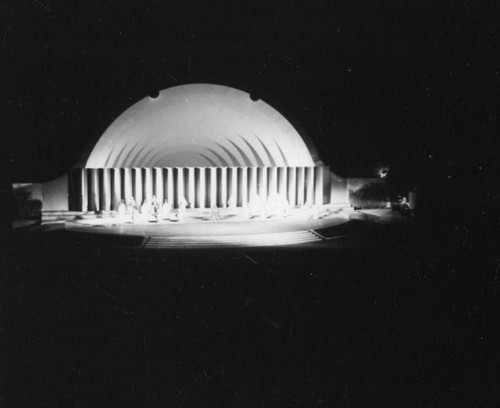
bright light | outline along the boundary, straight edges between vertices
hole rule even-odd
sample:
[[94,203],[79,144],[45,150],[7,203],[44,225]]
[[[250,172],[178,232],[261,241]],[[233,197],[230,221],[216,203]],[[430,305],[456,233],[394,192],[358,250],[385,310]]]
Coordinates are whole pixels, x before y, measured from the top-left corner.
[[386,178],[388,174],[389,170],[388,168],[382,168],[378,170],[377,173],[380,178]]

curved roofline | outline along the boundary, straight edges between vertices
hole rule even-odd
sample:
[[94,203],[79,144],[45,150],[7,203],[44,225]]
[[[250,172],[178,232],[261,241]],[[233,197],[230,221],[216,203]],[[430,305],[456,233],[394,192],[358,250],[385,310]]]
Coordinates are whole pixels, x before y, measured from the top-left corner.
[[257,98],[263,101],[278,111],[296,130],[302,138],[308,149],[315,164],[323,164],[315,145],[306,129],[293,113],[289,109],[285,104],[272,97],[268,92],[262,91],[260,90],[256,92],[244,90],[243,91],[248,93],[252,96],[257,96]]
[[[229,85],[211,82],[190,82],[183,84],[178,84],[165,88],[158,93],[161,93],[176,88],[190,85],[197,86],[203,86],[203,85],[224,87],[248,94],[251,99],[256,102],[260,100],[281,115],[297,133],[299,135],[308,151],[312,160],[315,165],[323,165],[316,148],[308,133],[296,117],[284,104],[271,97],[268,93],[258,92],[256,98],[254,98],[255,92],[245,87],[237,87],[232,84]],[[147,94],[133,103],[112,120],[104,131],[99,137],[95,143],[87,142],[85,149],[75,167],[85,167],[96,145],[109,128],[126,112],[134,106],[142,101],[149,96],[150,98],[155,99]]]

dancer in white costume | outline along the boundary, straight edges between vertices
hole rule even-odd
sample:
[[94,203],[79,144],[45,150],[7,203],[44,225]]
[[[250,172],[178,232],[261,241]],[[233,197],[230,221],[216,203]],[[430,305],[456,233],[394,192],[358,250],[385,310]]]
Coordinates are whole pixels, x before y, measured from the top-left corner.
[[168,200],[166,198],[161,208],[161,219],[169,219],[170,217],[171,210],[171,206]]
[[235,196],[236,195],[232,194],[229,199],[227,204],[230,209],[235,209],[236,207],[236,201]]
[[184,218],[184,214],[189,204],[189,203],[184,196],[182,196],[179,201],[179,207],[177,212],[179,222],[182,222]]
[[122,198],[120,202],[118,205],[117,211],[118,215],[118,219],[122,222],[124,221],[127,209],[125,202]]
[[137,204],[134,198],[135,197],[130,197],[127,204],[127,212],[131,215],[131,219],[132,223],[134,223],[137,209]]
[[156,221],[157,222],[158,222],[159,216],[160,204],[156,196],[154,194],[151,201],[151,212]]
[[214,204],[211,208],[211,220],[214,222],[219,222],[220,220],[220,215],[218,207]]
[[141,206],[141,211],[139,212],[145,216],[150,213],[150,206],[147,200],[145,198]]

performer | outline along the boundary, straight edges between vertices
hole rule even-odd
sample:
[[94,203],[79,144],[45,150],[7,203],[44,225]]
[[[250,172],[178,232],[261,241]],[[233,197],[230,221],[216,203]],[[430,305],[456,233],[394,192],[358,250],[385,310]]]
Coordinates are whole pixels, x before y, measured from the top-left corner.
[[177,213],[178,217],[177,217],[179,222],[182,222],[184,217],[184,214],[189,203],[184,196],[182,196],[179,201],[179,207]]
[[214,204],[211,208],[211,220],[214,222],[219,222],[220,218],[219,212],[218,208],[216,204]]
[[319,205],[315,204],[310,204],[309,207],[309,219],[319,219],[320,217],[320,209]]
[[236,206],[236,201],[235,196],[236,195],[232,194],[229,199],[227,204],[230,209],[234,209]]
[[118,211],[118,216],[121,221],[124,219],[126,212],[127,209],[126,206],[125,202],[122,198],[118,206],[117,213]]
[[141,216],[143,219],[147,219],[148,215],[149,214],[151,213],[151,209],[149,204],[147,201],[147,199],[144,199],[143,203],[140,210]]
[[184,211],[185,211],[189,203],[183,195],[180,199],[179,204],[179,210]]
[[167,199],[165,197],[161,210],[161,217],[164,219],[168,219],[170,218],[171,206]]
[[153,195],[151,203],[151,210],[156,221],[158,222],[158,218],[159,210],[160,205],[158,200],[155,195]]
[[127,206],[127,212],[132,215],[131,216],[132,223],[134,223],[137,209],[137,204],[134,198],[135,197],[130,197]]

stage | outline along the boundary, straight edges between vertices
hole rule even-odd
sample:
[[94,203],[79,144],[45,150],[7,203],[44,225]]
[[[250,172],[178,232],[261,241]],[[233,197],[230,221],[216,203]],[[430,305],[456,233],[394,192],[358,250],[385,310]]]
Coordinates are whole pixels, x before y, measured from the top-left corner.
[[[133,222],[130,214],[120,217],[117,214],[64,222],[64,228],[69,232],[83,234],[93,234],[113,236],[142,237],[137,242],[137,247],[150,249],[217,247],[263,247],[306,244],[334,239],[343,234],[342,225],[347,223],[353,211],[348,209],[336,208],[324,208],[319,211],[304,208],[294,210],[287,216],[277,217],[255,216],[250,219],[244,209],[219,209],[215,215],[213,210],[189,209],[182,214],[180,221],[171,221],[167,219],[156,219],[150,215],[135,215]],[[327,230],[328,234],[322,235],[322,230]],[[338,228],[338,233],[332,231]]]

